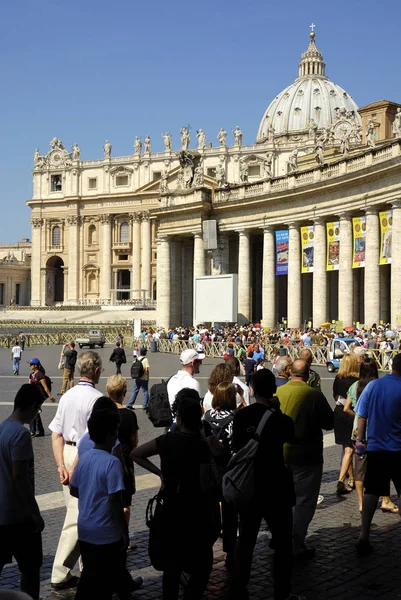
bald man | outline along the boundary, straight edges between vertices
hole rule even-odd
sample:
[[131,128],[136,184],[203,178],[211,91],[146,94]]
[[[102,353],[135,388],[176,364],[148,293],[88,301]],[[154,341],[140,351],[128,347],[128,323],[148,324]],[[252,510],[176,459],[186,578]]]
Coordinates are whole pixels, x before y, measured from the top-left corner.
[[291,378],[287,384],[277,389],[276,395],[279,399],[282,412],[293,419],[295,430],[294,442],[286,444],[284,448],[284,459],[287,466],[293,475],[296,498],[296,504],[293,511],[293,542],[294,559],[301,562],[314,558],[315,548],[308,548],[305,543],[308,527],[314,515],[320,489],[323,466],[323,438],[322,429],[329,430],[334,429],[333,412],[324,395],[307,384],[310,375],[309,366],[305,360],[298,359],[293,362],[291,369]]
[[307,384],[311,387],[316,390],[321,391],[321,378],[319,374],[311,368],[313,357],[312,351],[306,347],[305,349],[301,350],[300,355],[299,353],[299,358],[303,360],[308,364],[309,370],[309,378]]

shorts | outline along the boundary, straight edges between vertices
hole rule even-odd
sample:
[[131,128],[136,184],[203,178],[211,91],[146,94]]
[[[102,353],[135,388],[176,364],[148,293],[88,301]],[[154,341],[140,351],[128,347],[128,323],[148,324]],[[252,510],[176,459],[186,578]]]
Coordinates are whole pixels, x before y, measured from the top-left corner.
[[354,457],[355,457],[354,464],[354,480],[357,481],[364,482],[366,474],[366,462],[367,454],[366,454],[362,457],[358,456],[355,452]]
[[365,493],[378,496],[390,496],[390,483],[392,480],[399,496],[401,489],[401,451],[368,451],[366,461],[365,489]]

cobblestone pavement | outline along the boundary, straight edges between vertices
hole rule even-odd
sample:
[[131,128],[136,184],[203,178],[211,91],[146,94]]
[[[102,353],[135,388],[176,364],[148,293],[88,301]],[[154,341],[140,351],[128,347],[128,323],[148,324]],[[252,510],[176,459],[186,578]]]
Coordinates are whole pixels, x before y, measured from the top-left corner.
[[[376,511],[372,533],[372,541],[375,546],[374,555],[358,559],[354,547],[358,535],[360,519],[355,492],[339,499],[335,493],[340,457],[340,453],[330,434],[325,437],[325,467],[321,491],[325,500],[318,506],[309,534],[309,544],[316,547],[316,558],[307,565],[294,569],[293,582],[294,591],[304,594],[308,600],[351,599],[357,600],[376,598],[391,600],[401,597],[401,533],[399,516]],[[46,525],[43,535],[44,563],[42,570],[42,598],[55,600],[74,597],[74,591],[55,593],[50,590],[50,576],[53,559],[65,513],[51,450],[50,436],[33,439],[35,454],[36,491]],[[139,548],[128,555],[128,565],[134,576],[141,575],[144,579],[144,587],[135,594],[135,598],[146,600],[161,598],[161,576],[150,566],[147,554],[147,530],[144,519],[147,500],[157,492],[156,479],[137,468],[138,491],[134,498],[131,520],[131,533]],[[268,548],[266,532],[262,526],[255,550],[249,597],[256,599],[272,599],[271,574],[273,552]],[[16,390],[25,380],[29,369],[25,362],[22,366],[20,378],[10,376],[11,364],[9,351],[0,349],[0,421],[8,416]],[[215,563],[206,595],[206,599],[229,598],[229,579],[224,566],[224,558],[220,541],[215,546]],[[56,393],[61,383],[60,375],[55,366],[58,358],[54,348],[34,348],[25,353],[25,360],[38,355],[48,369]],[[171,375],[178,367],[178,358],[174,356],[150,354],[151,374],[157,379]],[[15,564],[5,566],[0,583],[0,589],[19,587],[19,572]],[[139,407],[137,413],[140,429],[140,441],[144,442],[161,432],[155,431]],[[201,380],[202,392],[207,390],[207,377],[217,361],[208,358],[202,367]],[[45,428],[55,413],[56,406],[46,403],[42,415]],[[329,399],[333,378],[321,369],[324,391]],[[106,348],[102,353],[105,359],[105,377],[113,373],[113,366],[107,360],[112,348]],[[105,389],[105,381],[103,377],[98,388]],[[280,502],[280,490],[277,490],[277,502]],[[129,382],[129,393],[133,383]],[[128,365],[124,368],[128,375]],[[138,398],[140,407],[142,398]]]

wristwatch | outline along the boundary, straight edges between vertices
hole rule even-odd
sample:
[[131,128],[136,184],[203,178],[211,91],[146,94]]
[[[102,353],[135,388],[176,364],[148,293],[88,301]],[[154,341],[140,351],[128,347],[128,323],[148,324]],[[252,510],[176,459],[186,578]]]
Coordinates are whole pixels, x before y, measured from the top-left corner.
[[358,442],[365,443],[366,441],[361,438],[362,437],[357,436],[355,441]]

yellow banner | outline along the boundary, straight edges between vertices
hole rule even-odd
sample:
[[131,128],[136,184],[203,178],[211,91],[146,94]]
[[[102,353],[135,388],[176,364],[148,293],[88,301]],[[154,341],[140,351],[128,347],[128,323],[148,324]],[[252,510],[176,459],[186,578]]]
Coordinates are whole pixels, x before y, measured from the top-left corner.
[[353,259],[352,268],[360,268],[365,266],[366,235],[366,216],[356,217],[352,219],[353,227]]
[[301,227],[301,234],[302,254],[301,273],[312,273],[314,265],[314,225]]
[[392,210],[388,210],[379,213],[380,223],[380,233],[381,239],[379,264],[382,265],[387,264],[391,264],[392,260]]
[[327,247],[326,270],[330,271],[339,269],[339,258],[340,242],[339,238],[340,230],[340,226],[338,221],[334,222],[330,222],[326,223],[327,243]]

